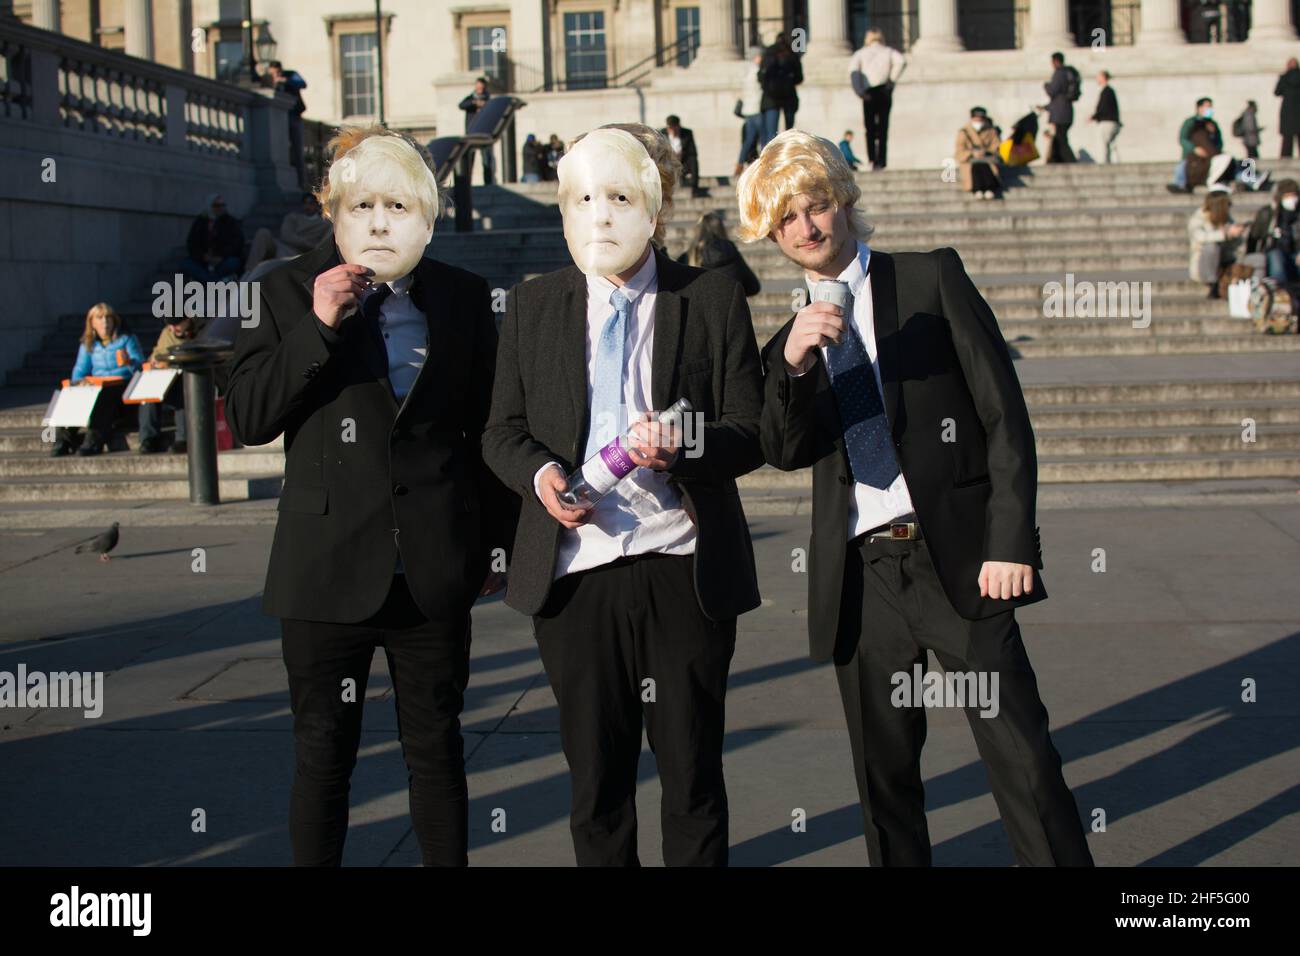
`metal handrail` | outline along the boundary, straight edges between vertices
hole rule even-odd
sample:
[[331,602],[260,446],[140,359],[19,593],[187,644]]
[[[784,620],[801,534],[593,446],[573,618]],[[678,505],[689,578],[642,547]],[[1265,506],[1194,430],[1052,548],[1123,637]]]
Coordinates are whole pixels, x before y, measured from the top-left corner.
[[[698,39],[701,31],[695,30],[682,34],[675,40],[657,49],[653,53],[607,78],[603,88],[631,87],[638,81],[652,72],[653,68],[646,69],[627,80],[622,79],[633,71],[640,69],[653,61],[655,66],[661,65],[664,54],[669,53],[675,57],[680,47]],[[533,93],[548,92],[554,89],[568,87],[568,78],[562,81],[555,81],[544,83],[528,92]]]

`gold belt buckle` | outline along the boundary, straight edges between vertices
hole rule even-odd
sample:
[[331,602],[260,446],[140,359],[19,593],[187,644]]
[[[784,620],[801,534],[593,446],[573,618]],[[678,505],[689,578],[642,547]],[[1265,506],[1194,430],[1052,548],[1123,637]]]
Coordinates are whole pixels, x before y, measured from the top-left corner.
[[915,540],[916,522],[903,522],[901,523],[893,523],[890,527],[890,537],[894,540]]

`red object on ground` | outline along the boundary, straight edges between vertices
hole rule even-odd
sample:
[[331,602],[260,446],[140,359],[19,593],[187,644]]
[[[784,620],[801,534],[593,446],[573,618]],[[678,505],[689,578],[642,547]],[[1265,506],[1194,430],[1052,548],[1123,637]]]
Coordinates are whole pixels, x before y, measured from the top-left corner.
[[234,446],[234,438],[226,420],[224,409],[224,397],[216,397],[215,402],[215,409],[216,443],[218,451],[232,450]]

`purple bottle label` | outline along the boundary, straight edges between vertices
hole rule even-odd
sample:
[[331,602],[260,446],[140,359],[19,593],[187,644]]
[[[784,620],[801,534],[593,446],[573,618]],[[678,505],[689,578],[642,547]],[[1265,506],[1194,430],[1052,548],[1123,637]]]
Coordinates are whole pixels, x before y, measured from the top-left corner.
[[616,439],[600,449],[599,456],[616,481],[620,480],[637,467],[621,444],[621,439]]

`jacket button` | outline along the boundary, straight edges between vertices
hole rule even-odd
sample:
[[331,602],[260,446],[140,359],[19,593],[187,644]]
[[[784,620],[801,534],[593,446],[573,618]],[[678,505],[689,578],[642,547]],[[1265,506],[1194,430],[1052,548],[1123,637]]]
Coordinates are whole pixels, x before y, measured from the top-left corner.
[[393,495],[398,496],[405,495],[408,490],[407,486],[399,482],[393,485]]
[[848,482],[848,478],[844,475],[839,475],[838,478],[838,482],[842,485],[846,485]]

